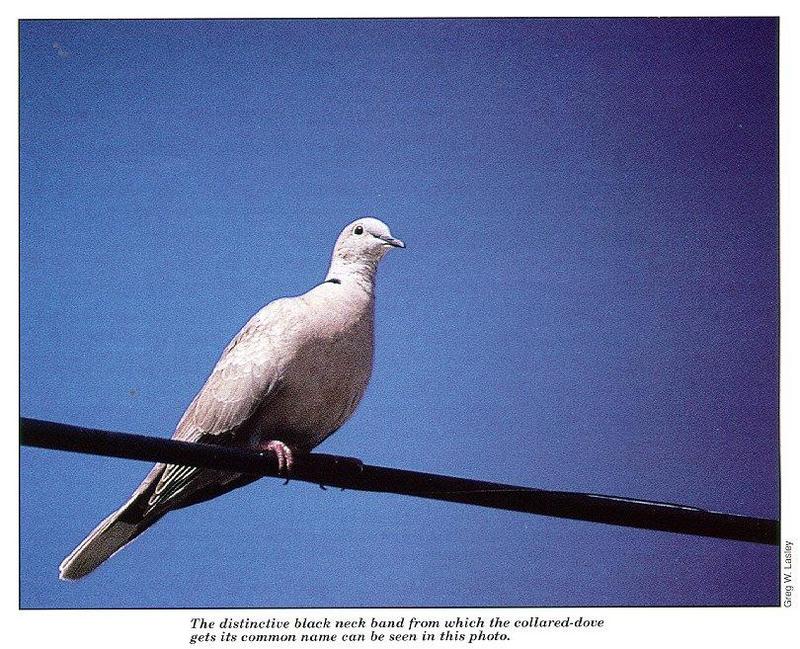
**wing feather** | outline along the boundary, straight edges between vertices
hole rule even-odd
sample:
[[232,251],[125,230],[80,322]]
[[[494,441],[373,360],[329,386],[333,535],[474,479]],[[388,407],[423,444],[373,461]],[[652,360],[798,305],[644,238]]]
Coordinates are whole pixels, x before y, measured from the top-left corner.
[[[258,409],[265,406],[280,387],[282,371],[292,352],[291,338],[292,311],[286,298],[269,304],[251,319],[226,347],[211,374],[182,417],[172,439],[202,443],[225,443],[244,427]],[[179,465],[166,465],[148,501],[149,508],[159,507],[181,494],[191,493],[216,481],[223,483],[239,476],[221,472]]]

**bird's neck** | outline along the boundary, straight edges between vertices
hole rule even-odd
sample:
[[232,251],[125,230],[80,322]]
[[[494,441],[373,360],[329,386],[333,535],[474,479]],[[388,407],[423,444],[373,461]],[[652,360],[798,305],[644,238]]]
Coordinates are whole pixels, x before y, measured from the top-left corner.
[[374,293],[378,260],[360,258],[358,259],[353,259],[334,257],[332,261],[327,275],[325,281],[353,282],[362,289],[371,297]]

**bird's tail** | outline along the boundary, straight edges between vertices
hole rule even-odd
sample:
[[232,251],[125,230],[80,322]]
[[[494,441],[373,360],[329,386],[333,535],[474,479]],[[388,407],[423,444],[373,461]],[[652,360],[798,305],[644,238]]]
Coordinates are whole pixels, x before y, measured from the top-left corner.
[[59,567],[59,579],[71,581],[83,578],[137,537],[161,518],[166,511],[157,512],[147,508],[148,495],[150,490],[146,488],[151,481],[147,479],[128,502],[101,522],[62,562]]

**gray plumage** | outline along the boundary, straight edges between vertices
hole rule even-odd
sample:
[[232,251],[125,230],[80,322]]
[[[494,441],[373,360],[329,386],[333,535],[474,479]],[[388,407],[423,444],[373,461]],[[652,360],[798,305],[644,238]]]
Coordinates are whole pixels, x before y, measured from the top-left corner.
[[[374,289],[378,263],[390,247],[405,247],[402,242],[392,237],[387,226],[375,218],[362,218],[348,225],[337,239],[326,281],[300,296],[275,300],[256,313],[226,347],[213,371],[180,420],[172,439],[279,451],[279,459],[291,466],[292,452],[307,453],[334,432],[353,414],[367,387],[373,360]],[[82,578],[170,511],[206,500],[255,480],[254,476],[185,466],[156,464],[128,501],[108,517],[60,564],[60,578],[70,580]]]

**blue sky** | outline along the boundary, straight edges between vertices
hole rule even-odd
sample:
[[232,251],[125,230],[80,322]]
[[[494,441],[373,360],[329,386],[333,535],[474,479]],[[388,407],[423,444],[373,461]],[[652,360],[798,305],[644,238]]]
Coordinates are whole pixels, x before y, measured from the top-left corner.
[[[376,364],[369,390],[354,418],[318,450],[360,457],[370,463],[532,486],[669,501],[753,516],[778,517],[776,27],[772,19],[663,20],[399,21],[46,21],[21,23],[21,415],[114,430],[168,436],[228,341],[259,307],[278,296],[299,294],[323,279],[334,239],[344,224],[367,213],[386,221],[409,248],[389,254],[379,273]],[[27,449],[21,451],[21,602],[23,607],[724,605],[777,604],[777,548],[577,522],[385,495],[354,493],[265,479],[219,499],[171,514],[82,583],[59,583],[56,566],[96,523],[125,500],[149,468],[143,463]]]

